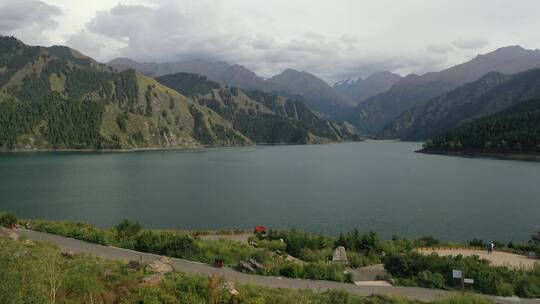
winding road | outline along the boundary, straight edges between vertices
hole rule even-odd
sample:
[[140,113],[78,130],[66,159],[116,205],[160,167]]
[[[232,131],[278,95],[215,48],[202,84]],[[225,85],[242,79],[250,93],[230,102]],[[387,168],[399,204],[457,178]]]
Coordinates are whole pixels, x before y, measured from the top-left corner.
[[[404,297],[425,302],[430,302],[457,293],[447,291],[421,288],[390,286],[358,286],[351,284],[327,281],[295,279],[247,274],[226,267],[219,269],[206,264],[181,259],[171,258],[176,270],[190,274],[199,274],[209,276],[213,274],[224,277],[228,281],[232,281],[244,284],[254,284],[271,288],[310,289],[316,292],[320,292],[332,289],[343,290],[361,296],[379,295]],[[55,235],[23,229],[16,229],[17,233],[32,241],[48,242],[56,245],[64,252],[70,251],[83,253],[107,259],[120,260],[141,260],[149,262],[160,258],[161,256],[119,248],[89,243],[82,241]],[[492,296],[485,296],[497,303],[506,304],[516,303],[535,304],[540,304],[540,299],[507,298]]]

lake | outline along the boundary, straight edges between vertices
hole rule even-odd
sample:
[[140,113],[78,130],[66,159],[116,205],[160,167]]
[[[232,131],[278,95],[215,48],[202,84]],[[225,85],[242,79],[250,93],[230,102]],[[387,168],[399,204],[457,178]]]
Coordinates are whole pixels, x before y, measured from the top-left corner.
[[540,228],[540,162],[462,158],[414,153],[420,143],[374,141],[355,143],[301,146],[266,146],[173,151],[128,152],[124,153],[50,152],[0,154],[0,210],[14,211],[19,217],[35,217],[89,222],[104,227],[113,226],[125,218],[135,219],[148,227],[194,229],[242,228],[251,229],[257,224],[277,228],[294,227],[331,235],[354,228],[377,231],[382,237],[431,235],[448,240],[465,241],[477,237],[485,240],[516,241],[527,240],[535,229]]

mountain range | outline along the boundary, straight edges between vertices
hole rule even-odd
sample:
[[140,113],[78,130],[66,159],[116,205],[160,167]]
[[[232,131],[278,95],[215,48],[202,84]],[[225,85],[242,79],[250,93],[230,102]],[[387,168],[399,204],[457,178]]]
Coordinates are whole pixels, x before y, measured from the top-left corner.
[[388,72],[380,72],[371,75],[365,78],[349,79],[335,83],[333,86],[336,91],[347,97],[356,104],[358,104],[366,100],[371,97],[387,91],[395,84],[403,78],[400,75]]
[[460,86],[477,80],[489,72],[498,72],[506,74],[513,74],[525,71],[540,66],[540,50],[527,50],[518,46],[502,47],[484,55],[480,55],[469,61],[444,70],[439,72],[432,72],[422,75],[408,75],[396,83],[386,92],[374,96],[359,104],[345,119],[367,134],[377,135],[391,122],[404,112],[423,104],[432,98],[446,93]]
[[[209,145],[247,145],[258,141],[280,143],[305,143],[339,141],[357,137],[354,128],[329,122],[305,106],[298,116],[282,115],[271,110],[261,102],[253,100],[241,91],[220,87],[212,87],[213,98],[203,98],[210,100],[232,101],[236,113],[267,113],[265,129],[258,128],[251,133],[251,138],[234,127],[242,123],[243,116],[225,117],[194,97],[187,97],[149,77],[130,69],[119,72],[108,66],[99,63],[75,50],[63,46],[43,47],[26,45],[13,37],[0,37],[0,149],[129,149],[152,148],[188,148]],[[250,108],[236,109],[237,98],[224,96],[237,95]],[[288,102],[289,98],[278,96],[284,104],[295,104],[295,111],[300,112],[301,102]],[[293,131],[295,136],[282,135]],[[259,137],[258,131],[269,135]],[[317,129],[318,125],[327,129]],[[305,116],[310,118],[302,121]]]
[[[231,65],[224,62],[212,62],[200,60],[190,60],[166,63],[140,63],[127,58],[118,58],[107,63],[119,71],[132,68],[148,76],[155,77],[182,72],[205,76],[210,80],[224,85],[236,87],[245,90],[260,90],[264,92],[271,92],[301,100],[309,106],[330,118],[338,120],[355,104],[354,95],[343,94],[321,79],[312,74],[291,69],[287,69],[279,74],[267,79],[260,77],[254,72],[238,64]],[[376,87],[384,87],[388,81],[386,77],[377,76],[368,80]],[[385,83],[382,85],[376,84],[379,80]],[[362,96],[368,95],[371,93],[366,93]]]
[[507,75],[496,72],[491,72],[474,82],[462,86],[438,97],[433,98],[428,102],[402,114],[384,129],[383,136],[387,138],[400,138],[406,140],[422,140],[429,139],[469,121],[498,112],[528,99],[540,97],[540,69],[534,69],[512,75]]

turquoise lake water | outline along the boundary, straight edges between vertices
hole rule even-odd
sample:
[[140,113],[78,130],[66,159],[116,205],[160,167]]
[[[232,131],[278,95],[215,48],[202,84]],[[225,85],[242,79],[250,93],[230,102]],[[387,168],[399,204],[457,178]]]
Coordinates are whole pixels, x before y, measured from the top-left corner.
[[377,231],[382,237],[433,235],[443,239],[464,241],[474,238],[520,241],[528,239],[534,230],[540,227],[540,163],[502,160],[461,158],[413,153],[421,144],[383,141],[309,146],[267,146],[177,151],[159,151],[116,153],[60,152],[0,154],[0,210],[15,211],[19,217],[36,217],[82,221],[105,227],[114,225],[124,218],[136,219],[148,227],[195,229],[246,228],[262,225],[278,228],[294,227],[332,235],[355,228]]

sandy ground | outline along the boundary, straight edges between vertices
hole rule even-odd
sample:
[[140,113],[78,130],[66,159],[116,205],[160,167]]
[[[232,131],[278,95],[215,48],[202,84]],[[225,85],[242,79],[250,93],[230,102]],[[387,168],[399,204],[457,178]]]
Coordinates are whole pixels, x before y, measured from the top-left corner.
[[488,254],[487,251],[474,250],[462,249],[450,249],[438,250],[424,249],[420,252],[428,254],[434,252],[442,256],[455,255],[471,256],[476,255],[483,259],[489,260],[492,265],[499,266],[507,266],[515,268],[519,268],[521,267],[528,268],[532,268],[536,263],[540,263],[539,260],[530,259],[525,256],[496,251],[491,254]]

